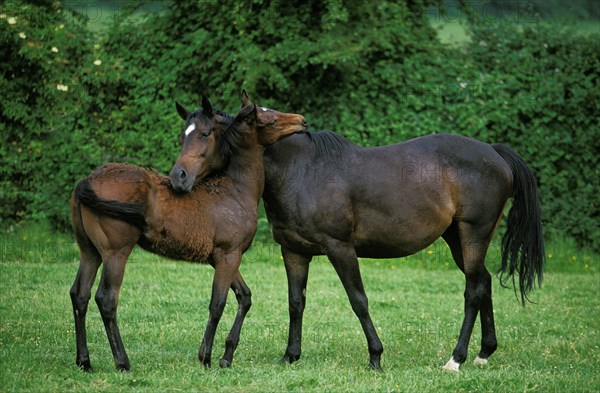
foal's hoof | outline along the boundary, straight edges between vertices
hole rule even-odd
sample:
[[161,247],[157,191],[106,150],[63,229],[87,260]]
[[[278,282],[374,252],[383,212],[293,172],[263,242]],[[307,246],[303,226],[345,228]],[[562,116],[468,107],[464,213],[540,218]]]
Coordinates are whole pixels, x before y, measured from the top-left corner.
[[223,358],[223,359],[220,360],[219,364],[221,368],[230,368],[231,366],[231,362]]
[[300,355],[292,355],[287,353],[281,358],[280,363],[283,364],[291,364],[300,359]]
[[370,362],[369,364],[369,368],[372,370],[379,372],[383,372],[383,369],[380,363],[381,362]]
[[82,370],[87,373],[92,373],[93,371],[93,369],[89,360],[81,362],[77,362],[77,366]]
[[203,365],[205,368],[210,369],[211,367],[211,357],[209,356],[204,356],[199,353],[198,358],[199,361],[201,365]]
[[479,366],[483,366],[487,365],[488,361],[488,359],[486,358],[482,358],[478,356],[474,359],[473,363],[474,365]]

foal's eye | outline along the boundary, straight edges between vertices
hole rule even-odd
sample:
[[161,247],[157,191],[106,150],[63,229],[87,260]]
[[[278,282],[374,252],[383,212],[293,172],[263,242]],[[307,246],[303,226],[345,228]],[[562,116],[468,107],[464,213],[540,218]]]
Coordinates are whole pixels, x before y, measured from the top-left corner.
[[210,133],[211,132],[202,132],[200,135],[201,139],[207,139],[209,137]]
[[277,122],[277,120],[275,119],[273,120],[272,120],[270,124],[271,126],[275,126]]

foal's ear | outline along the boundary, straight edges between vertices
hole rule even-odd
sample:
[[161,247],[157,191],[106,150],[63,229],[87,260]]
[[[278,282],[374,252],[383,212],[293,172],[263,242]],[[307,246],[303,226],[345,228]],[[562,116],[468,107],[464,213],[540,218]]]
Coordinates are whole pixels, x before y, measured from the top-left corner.
[[252,104],[252,103],[249,98],[247,93],[244,88],[242,91],[242,106],[246,106]]
[[183,120],[186,120],[190,113],[188,110],[183,107],[178,101],[175,102],[177,111],[180,116]]
[[211,104],[209,100],[206,96],[203,95],[202,98],[202,105],[203,111],[206,116],[211,117],[213,116],[213,109]]

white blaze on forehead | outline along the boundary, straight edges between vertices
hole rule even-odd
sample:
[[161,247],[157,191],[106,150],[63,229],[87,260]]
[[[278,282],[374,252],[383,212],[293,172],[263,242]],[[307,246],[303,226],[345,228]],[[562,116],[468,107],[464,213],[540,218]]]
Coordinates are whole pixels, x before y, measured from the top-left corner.
[[270,109],[263,107],[261,107],[261,110],[264,112],[268,111]]
[[185,131],[184,133],[186,137],[193,131],[195,130],[195,124],[191,124]]

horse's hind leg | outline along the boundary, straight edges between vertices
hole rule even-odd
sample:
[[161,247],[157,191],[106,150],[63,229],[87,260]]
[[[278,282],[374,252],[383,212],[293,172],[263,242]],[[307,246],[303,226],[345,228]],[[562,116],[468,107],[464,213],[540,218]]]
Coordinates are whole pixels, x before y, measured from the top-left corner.
[[496,338],[492,298],[492,277],[485,267],[484,268],[482,283],[484,294],[480,306],[480,317],[482,333],[481,346],[480,352],[474,361],[474,364],[479,365],[483,365],[487,364],[489,356],[491,356],[495,351],[497,347],[497,338]]
[[251,292],[242,277],[240,272],[238,271],[234,277],[230,288],[234,291],[238,304],[238,309],[234,323],[226,340],[226,349],[224,355],[219,364],[223,368],[230,367],[232,362],[233,356],[239,342],[241,329],[246,315],[251,307]]
[[380,358],[383,351],[383,347],[372,322],[368,308],[368,300],[364,288],[359,268],[357,256],[355,250],[351,244],[337,243],[329,249],[328,256],[342,282],[347,294],[354,312],[359,319],[367,340],[370,357],[369,367],[376,370],[381,370]]
[[464,317],[458,341],[451,358],[443,368],[448,371],[458,371],[461,364],[466,361],[469,343],[476,318],[480,308],[482,311],[482,326],[483,332],[482,343],[485,347],[486,353],[488,357],[495,348],[495,334],[493,322],[493,313],[491,301],[491,277],[484,265],[485,256],[489,243],[489,231],[483,230],[466,223],[454,223],[443,236],[450,247],[456,263],[465,274],[466,282],[466,287],[464,295]]
[[76,359],[76,364],[88,373],[92,371],[87,344],[86,326],[85,323],[88,306],[91,295],[91,288],[95,280],[98,269],[101,263],[101,258],[97,251],[89,241],[82,244],[78,239],[80,250],[80,265],[74,282],[71,288],[70,293],[73,309],[75,325],[77,354]]

